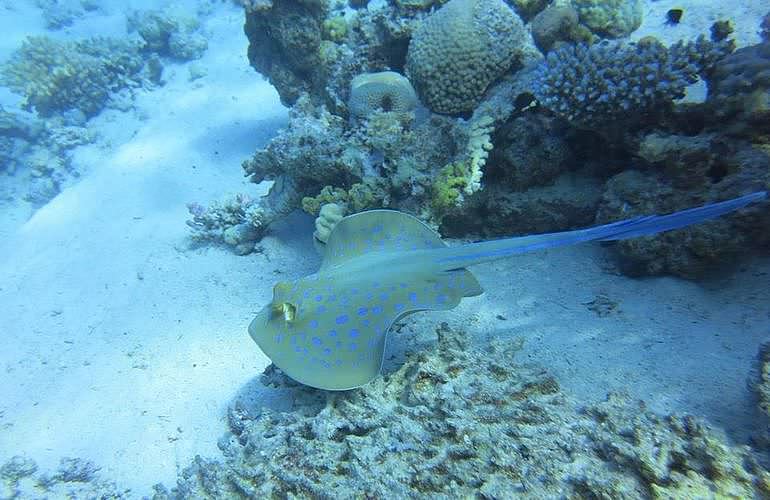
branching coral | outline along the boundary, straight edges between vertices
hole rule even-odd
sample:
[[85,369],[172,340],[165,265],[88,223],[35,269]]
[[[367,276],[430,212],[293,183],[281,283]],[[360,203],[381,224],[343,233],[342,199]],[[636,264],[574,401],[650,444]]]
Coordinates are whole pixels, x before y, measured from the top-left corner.
[[551,52],[540,68],[534,84],[534,91],[542,105],[578,125],[590,128],[606,127],[613,122],[625,120],[632,116],[659,110],[684,95],[686,87],[712,71],[717,61],[729,54],[735,46],[731,40],[712,42],[702,36],[694,41],[677,43],[668,48],[653,39],[645,39],[635,44],[623,45],[604,43],[588,47],[584,45],[566,46]]
[[144,63],[135,45],[127,42],[101,37],[92,38],[76,42],[59,41],[43,36],[28,37],[3,67],[0,76],[0,82],[24,97],[27,108],[34,109],[43,117],[74,109],[79,110],[89,117],[95,115],[106,105],[111,94],[125,88],[139,85],[142,80],[141,73]]

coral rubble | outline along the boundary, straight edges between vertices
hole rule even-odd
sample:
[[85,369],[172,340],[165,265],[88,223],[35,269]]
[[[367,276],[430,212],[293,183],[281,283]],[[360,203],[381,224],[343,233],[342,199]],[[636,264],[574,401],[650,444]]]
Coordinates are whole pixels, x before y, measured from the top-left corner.
[[228,416],[230,431],[218,442],[224,456],[221,460],[198,458],[183,472],[172,491],[157,485],[155,499],[288,497],[301,498],[369,497],[408,498],[451,498],[480,495],[489,498],[682,498],[687,491],[708,497],[756,498],[770,494],[770,476],[747,447],[730,447],[721,436],[694,417],[655,416],[643,404],[614,393],[604,402],[582,407],[562,393],[557,382],[542,368],[512,361],[520,343],[499,339],[488,345],[474,345],[463,333],[442,325],[437,346],[412,354],[400,369],[359,389],[334,395],[294,384],[271,366],[262,381],[294,400],[292,409],[259,408],[245,399],[231,406]]

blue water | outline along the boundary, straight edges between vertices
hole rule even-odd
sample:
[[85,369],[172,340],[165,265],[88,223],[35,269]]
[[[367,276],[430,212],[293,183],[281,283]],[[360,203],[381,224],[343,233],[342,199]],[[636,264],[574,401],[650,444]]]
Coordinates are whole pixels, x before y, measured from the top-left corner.
[[[274,285],[316,273],[323,259],[324,219],[301,209],[331,201],[325,186],[346,190],[335,198],[346,214],[372,208],[396,209],[421,217],[451,245],[496,238],[572,230],[652,213],[665,214],[770,188],[765,110],[741,108],[716,94],[734,80],[704,72],[673,103],[665,90],[665,107],[618,113],[623,119],[606,127],[557,109],[561,100],[522,77],[553,50],[533,45],[530,33],[546,3],[529,11],[518,2],[459,2],[519,18],[531,51],[490,83],[474,109],[452,114],[432,109],[425,85],[412,71],[418,102],[410,117],[394,119],[386,108],[364,118],[347,115],[346,100],[353,75],[388,70],[406,74],[409,37],[441,2],[316,3],[191,0],[178,2],[29,0],[0,3],[0,302],[0,498],[591,498],[651,498],[657,493],[674,498],[762,498],[767,452],[767,417],[755,387],[760,347],[768,339],[770,315],[768,201],[760,200],[707,226],[614,244],[594,243],[519,255],[470,268],[486,293],[464,299],[456,309],[401,316],[390,330],[380,375],[361,389],[336,393],[307,388],[282,375],[248,335],[247,325],[273,299]],[[651,35],[666,47],[704,35],[718,18],[732,20],[731,40],[759,67],[770,68],[761,32],[768,6],[755,0],[736,6],[693,0],[683,3],[643,0],[637,26],[607,43],[640,48]],[[448,208],[437,194],[446,164],[470,165],[472,125],[483,113],[493,116],[479,178],[464,180]],[[767,102],[767,79],[743,73],[755,102]],[[578,32],[560,32],[563,44],[579,44]],[[680,140],[660,154],[656,137]],[[514,111],[512,104],[538,98],[544,102]],[[383,38],[372,26],[402,26]],[[679,23],[667,22],[675,8],[684,10]],[[360,185],[372,195],[353,200]],[[360,48],[376,39],[378,51]]]

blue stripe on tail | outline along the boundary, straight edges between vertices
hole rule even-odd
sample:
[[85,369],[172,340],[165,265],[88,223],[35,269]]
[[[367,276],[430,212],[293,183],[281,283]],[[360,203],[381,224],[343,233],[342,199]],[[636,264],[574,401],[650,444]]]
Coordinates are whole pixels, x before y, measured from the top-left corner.
[[656,215],[642,216],[580,230],[526,236],[471,244],[464,246],[464,250],[444,249],[439,257],[438,262],[450,265],[454,264],[469,265],[517,254],[591,241],[614,241],[655,234],[684,227],[718,217],[766,198],[768,192],[760,191],[730,200],[710,204],[665,215]]

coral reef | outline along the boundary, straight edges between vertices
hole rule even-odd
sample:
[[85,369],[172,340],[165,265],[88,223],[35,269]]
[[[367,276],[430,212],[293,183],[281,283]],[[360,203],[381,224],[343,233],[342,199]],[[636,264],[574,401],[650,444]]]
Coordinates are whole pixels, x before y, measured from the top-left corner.
[[196,18],[187,14],[185,10],[171,6],[161,10],[136,11],[131,13],[128,18],[128,25],[129,31],[136,31],[144,42],[143,51],[183,61],[199,59],[208,47],[207,39],[200,32],[200,23]]
[[770,447],[770,341],[766,341],[760,345],[749,379],[748,377],[747,384],[749,389],[755,397],[758,411],[758,420],[757,433],[753,438],[756,444],[766,450]]
[[259,72],[266,76],[277,90],[283,103],[288,106],[294,104],[302,92],[308,92],[314,95],[322,95],[326,68],[322,62],[320,52],[324,22],[327,10],[325,1],[310,1],[288,0],[279,2],[264,2],[246,9],[246,23],[244,28],[249,40],[248,58],[252,66]]
[[130,490],[119,489],[114,482],[102,478],[99,473],[100,469],[91,462],[76,458],[63,458],[55,473],[51,474],[40,472],[37,464],[33,460],[20,456],[15,456],[0,467],[0,497],[5,498],[80,498],[127,499],[133,497]]
[[141,85],[145,79],[142,73],[144,62],[135,44],[117,39],[97,37],[75,42],[60,41],[44,36],[32,36],[27,38],[1,69],[0,82],[24,97],[26,107],[34,110],[42,116],[50,116],[70,110],[78,110],[88,117],[95,115],[106,106],[112,94],[121,90]]
[[263,382],[294,401],[292,409],[258,407],[246,397],[235,402],[228,414],[230,430],[219,442],[223,460],[197,458],[181,475],[173,490],[157,485],[155,499],[289,497],[451,498],[481,495],[490,498],[682,498],[685,491],[698,495],[755,498],[770,494],[770,476],[748,448],[727,446],[724,438],[693,417],[658,417],[647,410],[643,404],[615,394],[602,403],[581,407],[561,392],[558,384],[544,369],[511,361],[521,343],[502,338],[484,346],[471,343],[465,334],[443,325],[438,330],[438,345],[410,355],[403,367],[357,390],[334,394],[297,386],[271,366],[263,376]]
[[700,75],[709,74],[718,61],[733,50],[735,44],[730,40],[712,42],[702,36],[691,42],[679,42],[667,48],[655,39],[644,39],[637,43],[625,46],[607,43],[590,46],[580,45],[564,46],[549,53],[545,64],[539,68],[534,91],[542,105],[577,125],[590,128],[607,128],[612,122],[627,121],[629,116],[637,117],[646,113],[658,113],[676,99],[684,97],[686,87],[697,81]]
[[191,236],[194,242],[208,242],[223,243],[229,246],[237,255],[244,255],[253,252],[256,244],[261,238],[266,226],[266,215],[261,205],[244,194],[238,194],[219,202],[214,202],[207,207],[194,203],[188,204],[188,210],[192,217],[187,223],[192,230]]
[[41,120],[27,114],[9,112],[0,107],[0,175],[14,176],[16,182],[1,182],[0,199],[23,199],[34,205],[42,205],[59,193],[63,186],[79,176],[71,162],[71,150],[77,146],[93,142],[96,134],[79,124],[69,124],[73,117],[65,117]]
[[756,45],[742,48],[720,61],[709,78],[708,100],[716,114],[723,118],[730,118],[731,122],[730,132],[747,134],[755,136],[759,135],[770,136],[770,64],[770,40]]
[[425,19],[415,31],[410,42],[406,62],[407,74],[415,86],[423,103],[433,111],[439,113],[454,114],[472,111],[479,103],[487,87],[509,70],[514,64],[523,60],[524,52],[528,42],[523,24],[518,16],[501,0],[451,0]]
[[[638,1],[559,0],[555,2],[484,0],[451,0],[443,5],[424,0],[383,2],[346,10],[336,3],[288,1],[279,3],[259,2],[246,8],[250,62],[276,86],[283,102],[291,106],[289,125],[242,166],[253,182],[275,180],[270,197],[261,201],[266,226],[275,217],[300,207],[316,217],[324,204],[337,204],[345,214],[384,206],[414,214],[446,235],[488,237],[572,229],[647,211],[663,212],[767,188],[765,168],[768,136],[765,114],[764,49],[757,47],[733,52],[729,21],[716,23],[710,40],[703,37],[666,46],[649,36],[634,43],[595,40],[629,33],[639,23]],[[683,231],[614,245],[623,271],[633,274],[665,272],[696,277],[734,252],[764,248],[767,240],[749,226],[764,221],[766,207],[758,206],[747,218],[735,217],[708,226],[705,233]],[[380,99],[381,80],[370,86],[372,73],[388,75],[406,87],[405,73],[428,109],[418,106],[404,110]],[[682,102],[688,87],[700,79],[710,87],[706,103]],[[543,60],[519,18],[531,19],[530,28],[539,48],[549,53]],[[370,88],[375,89],[373,102],[362,98]],[[631,194],[633,186],[647,192]]]
[[366,117],[374,111],[405,113],[414,111],[417,105],[417,98],[411,83],[404,76],[397,73],[388,71],[388,72],[371,73],[359,75],[352,80],[348,107],[351,114],[358,117]]
[[643,18],[643,0],[571,0],[572,5],[577,11],[581,23],[598,35],[609,38],[618,38],[626,36],[633,32],[641,25]]

